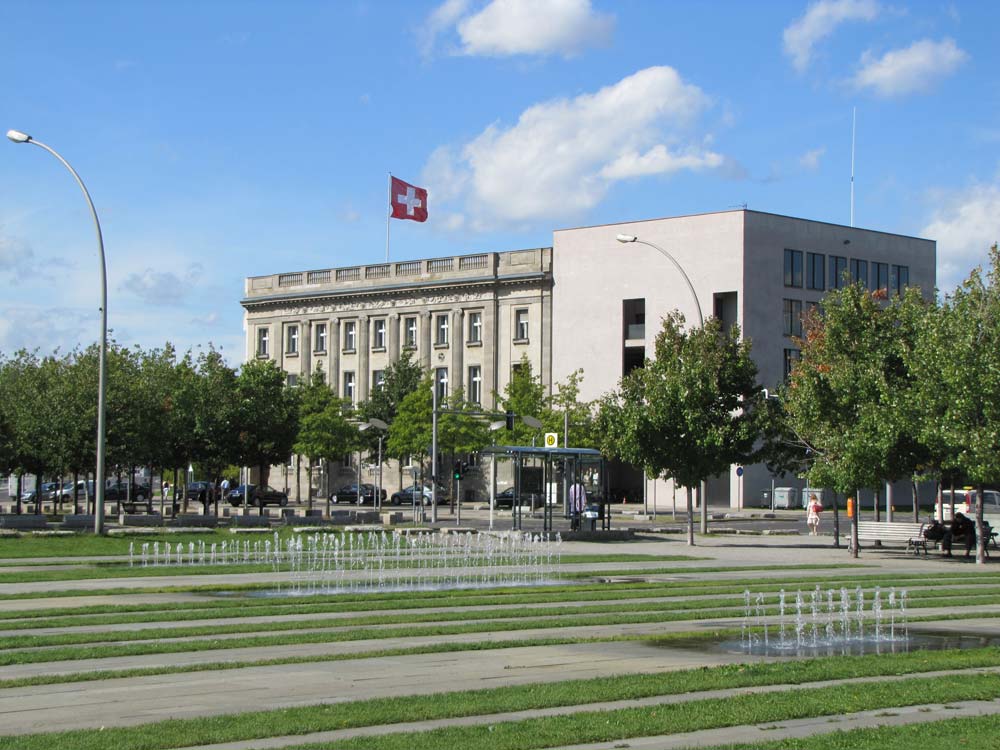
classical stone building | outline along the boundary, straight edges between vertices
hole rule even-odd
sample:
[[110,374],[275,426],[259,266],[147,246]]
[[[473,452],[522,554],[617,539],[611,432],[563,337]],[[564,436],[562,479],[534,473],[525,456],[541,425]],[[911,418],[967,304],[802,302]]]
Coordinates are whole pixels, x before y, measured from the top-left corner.
[[[750,337],[763,386],[778,384],[799,354],[794,339],[801,330],[800,314],[811,305],[821,304],[824,294],[854,278],[891,295],[912,284],[934,293],[936,249],[934,241],[743,209],[554,231],[552,247],[278,274],[247,279],[244,299],[247,358],[274,358],[294,382],[320,367],[341,396],[364,401],[388,364],[407,347],[432,374],[441,394],[461,387],[467,397],[493,409],[493,392],[501,392],[523,354],[548,388],[580,367],[585,371],[581,397],[590,400],[615,387],[621,375],[644,361],[664,315],[679,308],[690,322],[697,322],[696,297],[703,316],[715,315]],[[717,478],[709,484],[709,501],[732,506],[759,504],[762,490],[772,488],[772,479],[760,465]],[[661,508],[674,491],[668,482],[655,482],[645,488]],[[692,289],[668,259],[644,242],[665,249],[687,273]],[[643,482],[637,474],[624,471],[611,482],[620,486]],[[641,240],[622,244],[619,234]]]

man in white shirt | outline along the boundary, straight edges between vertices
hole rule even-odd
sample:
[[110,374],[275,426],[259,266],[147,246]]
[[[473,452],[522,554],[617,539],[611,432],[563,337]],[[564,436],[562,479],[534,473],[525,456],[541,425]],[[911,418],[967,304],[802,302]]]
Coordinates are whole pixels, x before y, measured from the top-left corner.
[[576,482],[569,488],[569,504],[571,516],[571,530],[577,530],[580,526],[580,520],[587,503],[587,497],[585,488],[580,482]]

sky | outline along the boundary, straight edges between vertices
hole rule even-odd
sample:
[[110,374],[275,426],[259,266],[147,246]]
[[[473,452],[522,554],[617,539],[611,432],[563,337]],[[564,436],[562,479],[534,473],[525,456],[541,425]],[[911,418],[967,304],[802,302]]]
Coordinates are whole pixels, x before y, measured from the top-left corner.
[[[938,285],[943,294],[956,286],[1000,238],[1000,59],[995,39],[1000,2],[783,1],[537,0],[181,1],[34,0],[0,5],[0,133],[15,128],[56,149],[81,174],[100,216],[107,256],[110,334],[120,345],[200,351],[212,345],[238,366],[244,354],[241,300],[245,277],[382,262],[385,252],[388,173],[429,190],[427,223],[392,220],[389,258],[399,260],[551,246],[553,229],[716,211],[739,207],[849,225],[853,116],[856,111],[854,216],[858,227],[931,238],[938,242]],[[65,168],[39,147],[2,140],[0,153],[0,354],[27,347],[43,354],[88,346],[99,336],[99,266],[95,233],[85,200]]]

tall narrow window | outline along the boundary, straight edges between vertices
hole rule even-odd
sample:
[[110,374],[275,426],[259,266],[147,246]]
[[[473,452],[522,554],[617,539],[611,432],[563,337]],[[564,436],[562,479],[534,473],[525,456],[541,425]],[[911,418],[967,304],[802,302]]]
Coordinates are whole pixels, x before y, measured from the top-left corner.
[[816,253],[807,253],[806,262],[806,288],[816,290],[825,290],[825,255]]
[[856,259],[851,259],[850,264],[851,278],[853,283],[860,283],[865,289],[870,288],[869,283],[868,264],[866,260]]
[[343,373],[343,392],[342,397],[352,403],[355,401],[355,373],[348,371]]
[[295,374],[287,374],[287,385],[290,387],[294,387],[298,385],[298,376]]
[[840,289],[848,283],[845,279],[845,273],[847,269],[847,257],[829,255],[829,287],[832,289]]
[[315,341],[314,350],[317,352],[325,352],[327,343],[327,323],[317,323],[315,326]]
[[385,374],[384,370],[374,370],[372,373],[372,377],[371,381],[372,385],[372,392],[378,391],[383,389],[385,384]]
[[291,325],[287,327],[286,353],[291,354],[298,354],[298,325]]
[[791,336],[801,337],[802,333],[802,301],[786,299],[783,302],[783,309],[784,335]]
[[435,343],[439,345],[448,345],[448,331],[449,327],[448,316],[447,314],[441,314],[436,316],[436,334]]
[[416,347],[417,343],[417,317],[406,317],[404,323],[404,346],[411,347]]
[[801,353],[799,349],[791,348],[784,349],[783,373],[786,380],[789,378],[795,365],[799,359]]
[[435,381],[437,392],[438,404],[442,403],[447,398],[448,392],[448,368],[437,368],[435,371]]
[[375,349],[385,349],[386,345],[386,319],[376,319],[373,323],[373,330],[372,347]]
[[471,403],[481,404],[482,390],[482,382],[481,367],[477,365],[468,367],[468,398]]
[[890,291],[893,296],[900,296],[908,285],[908,266],[893,265],[890,270]]
[[482,339],[482,313],[478,312],[472,312],[469,314],[468,333],[468,343],[481,343]]
[[267,357],[269,354],[269,328],[259,328],[257,332],[257,355],[260,357]]
[[784,254],[784,285],[790,287],[802,287],[803,252],[797,250],[785,249]]
[[343,349],[346,351],[354,351],[356,347],[356,321],[346,321],[344,325]]
[[885,263],[876,263],[873,264],[874,268],[874,289],[882,291],[888,294],[889,278],[889,266]]
[[529,310],[525,309],[518,309],[515,313],[515,340],[522,341],[527,341],[529,338]]

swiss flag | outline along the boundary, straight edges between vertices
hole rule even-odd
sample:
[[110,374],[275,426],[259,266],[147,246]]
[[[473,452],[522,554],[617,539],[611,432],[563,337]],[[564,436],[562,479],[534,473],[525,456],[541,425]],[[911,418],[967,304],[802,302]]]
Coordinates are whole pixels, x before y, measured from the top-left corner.
[[419,222],[425,222],[428,216],[427,205],[427,190],[407,183],[391,176],[390,199],[392,218],[413,220]]

